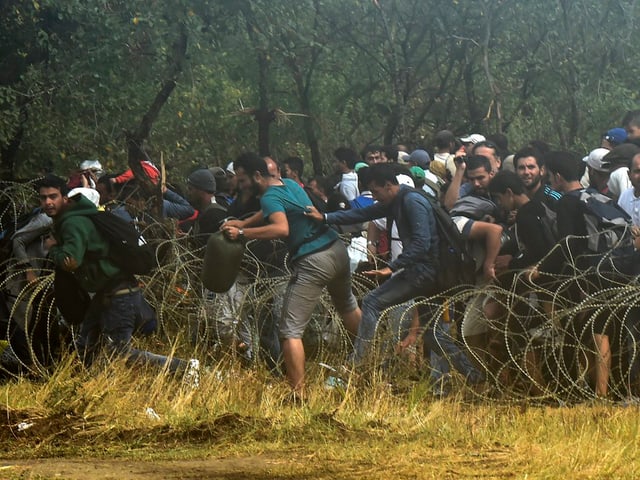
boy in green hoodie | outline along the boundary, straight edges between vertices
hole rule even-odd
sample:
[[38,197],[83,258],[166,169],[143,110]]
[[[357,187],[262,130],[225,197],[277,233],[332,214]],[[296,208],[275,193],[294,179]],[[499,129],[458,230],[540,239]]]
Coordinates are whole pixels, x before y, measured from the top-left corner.
[[96,206],[83,195],[68,197],[68,188],[64,180],[48,174],[38,185],[41,206],[44,212],[53,219],[53,236],[46,241],[50,258],[58,268],[72,273],[87,292],[93,294],[86,316],[81,325],[77,343],[80,354],[86,366],[90,366],[101,349],[112,355],[124,355],[132,362],[141,362],[168,367],[169,371],[180,373],[193,369],[197,360],[185,361],[135,349],[130,346],[130,341],[140,318],[148,318],[152,310],[144,298],[135,277],[119,268],[109,257],[110,244],[102,237],[89,216],[98,212]]

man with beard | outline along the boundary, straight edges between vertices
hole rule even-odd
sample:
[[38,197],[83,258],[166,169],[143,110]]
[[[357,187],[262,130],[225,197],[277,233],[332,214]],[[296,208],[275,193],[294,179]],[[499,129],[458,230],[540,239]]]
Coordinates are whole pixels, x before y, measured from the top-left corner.
[[525,185],[527,196],[532,200],[546,204],[550,208],[555,211],[557,202],[562,198],[562,194],[552,189],[546,182],[546,169],[543,156],[537,149],[527,147],[517,152],[514,156],[514,165],[516,172]]
[[198,215],[195,221],[192,234],[198,247],[205,246],[210,235],[218,230],[223,219],[227,216],[225,208],[218,204],[215,199],[216,185],[215,177],[209,169],[202,168],[196,170],[189,175],[187,179],[187,197],[192,206],[198,210]]
[[244,220],[232,220],[225,223],[222,229],[231,240],[242,238],[268,240],[285,238],[292,264],[292,275],[285,294],[280,326],[280,335],[288,382],[296,394],[301,395],[304,387],[305,354],[302,337],[314,309],[326,286],[338,313],[342,316],[346,330],[355,335],[362,315],[352,292],[348,253],[336,232],[304,215],[312,202],[302,188],[293,180],[276,177],[269,173],[265,160],[250,152],[242,155],[233,163],[240,189],[249,188],[260,197],[261,211]]
[[471,188],[470,192],[462,196],[457,200],[449,211],[450,215],[464,238],[470,241],[481,242],[485,248],[485,255],[483,265],[483,270],[486,281],[495,278],[495,260],[499,252],[501,245],[502,227],[495,223],[499,213],[498,209],[489,196],[488,186],[494,175],[490,160],[483,156],[456,157],[456,171],[450,188],[458,188],[464,176]]

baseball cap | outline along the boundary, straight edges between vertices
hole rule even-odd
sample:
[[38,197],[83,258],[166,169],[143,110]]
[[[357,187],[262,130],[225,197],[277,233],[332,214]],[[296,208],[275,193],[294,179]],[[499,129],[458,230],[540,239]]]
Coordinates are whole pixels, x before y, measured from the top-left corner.
[[408,162],[409,163],[419,166],[423,169],[427,169],[431,160],[429,154],[424,150],[419,149],[413,151],[409,157]]
[[425,173],[424,169],[418,166],[412,166],[409,170],[412,176],[416,179],[425,179]]
[[410,156],[409,153],[403,151],[399,151],[398,154],[398,163],[403,164],[407,164]]
[[216,184],[214,176],[212,172],[209,169],[203,168],[194,171],[188,176],[187,181],[188,185],[199,190],[209,193],[216,193]]
[[359,162],[355,164],[354,169],[354,170],[356,173],[363,168],[368,168],[369,166],[367,163],[363,162]]
[[603,137],[607,141],[614,146],[619,145],[627,141],[627,133],[625,129],[619,127],[611,129],[604,134]]
[[603,158],[609,153],[609,150],[602,148],[596,148],[590,152],[588,156],[584,159],[589,167],[597,171],[606,172],[610,170],[610,164],[607,162],[603,162]]
[[471,134],[465,137],[461,137],[460,140],[461,142],[466,144],[467,143],[475,144],[477,143],[486,141],[486,137],[480,134]]

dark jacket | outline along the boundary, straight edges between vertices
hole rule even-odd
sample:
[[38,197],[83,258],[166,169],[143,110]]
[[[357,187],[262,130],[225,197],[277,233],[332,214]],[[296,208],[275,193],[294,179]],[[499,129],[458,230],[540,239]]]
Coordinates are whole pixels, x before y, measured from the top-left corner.
[[400,185],[401,191],[390,204],[386,205],[378,202],[368,207],[330,213],[327,214],[327,224],[352,224],[385,217],[395,221],[398,229],[398,233],[403,246],[403,252],[389,266],[393,272],[403,268],[417,276],[416,280],[433,279],[438,266],[438,240],[434,215],[428,200],[420,193],[404,185]]

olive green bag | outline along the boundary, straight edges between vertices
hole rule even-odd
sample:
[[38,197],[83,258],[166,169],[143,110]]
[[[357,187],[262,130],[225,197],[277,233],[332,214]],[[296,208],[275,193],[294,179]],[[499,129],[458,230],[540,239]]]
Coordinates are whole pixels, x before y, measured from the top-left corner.
[[229,290],[233,284],[239,272],[243,257],[245,248],[245,244],[244,240],[230,240],[221,230],[210,235],[206,247],[202,272],[201,277],[203,284],[207,289],[217,293],[223,293]]

